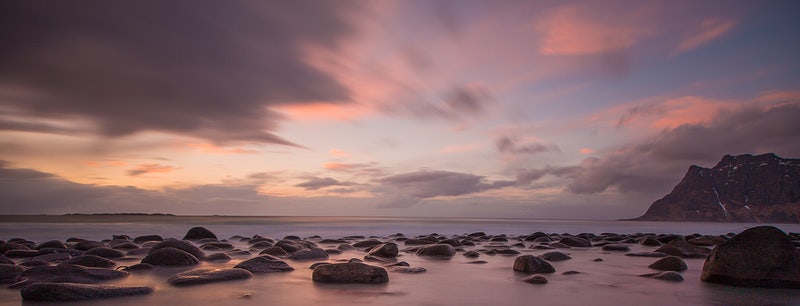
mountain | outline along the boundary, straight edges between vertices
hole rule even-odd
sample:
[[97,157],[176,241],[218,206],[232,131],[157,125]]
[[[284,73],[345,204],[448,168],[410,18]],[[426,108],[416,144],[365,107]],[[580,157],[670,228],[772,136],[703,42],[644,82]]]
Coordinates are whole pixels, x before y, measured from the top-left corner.
[[630,220],[665,221],[712,221],[735,222],[771,222],[794,223],[800,222],[800,159],[787,159],[781,158],[771,153],[754,156],[749,154],[736,156],[726,155],[717,165],[710,169],[692,165],[680,183],[667,195],[653,203],[644,215]]

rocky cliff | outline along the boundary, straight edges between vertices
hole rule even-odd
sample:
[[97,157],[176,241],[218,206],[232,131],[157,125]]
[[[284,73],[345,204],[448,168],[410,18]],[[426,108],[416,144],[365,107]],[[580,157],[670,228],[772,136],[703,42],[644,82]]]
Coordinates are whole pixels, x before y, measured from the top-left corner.
[[784,159],[771,153],[756,156],[748,155],[731,156],[727,154],[717,165],[710,169],[692,165],[683,179],[669,194],[653,203],[644,215],[632,220],[671,221],[718,221],[741,222],[780,222],[795,223],[800,222],[800,159]]

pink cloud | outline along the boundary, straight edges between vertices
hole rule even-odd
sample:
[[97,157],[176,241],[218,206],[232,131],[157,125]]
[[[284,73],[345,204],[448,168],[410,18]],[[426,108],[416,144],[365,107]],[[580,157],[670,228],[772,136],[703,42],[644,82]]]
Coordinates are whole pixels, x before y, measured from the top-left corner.
[[539,48],[539,52],[546,55],[580,55],[604,53],[619,51],[633,46],[640,39],[652,32],[635,19],[639,18],[635,13],[624,17],[619,12],[607,13],[585,5],[573,5],[560,7],[553,10],[536,24],[536,29],[543,34]]
[[719,20],[714,18],[710,18],[704,20],[699,26],[699,28],[681,41],[673,53],[673,55],[685,52],[696,48],[704,44],[721,37],[732,29],[735,25],[733,21]]
[[127,173],[130,176],[139,176],[144,174],[157,173],[167,173],[172,172],[178,169],[178,168],[171,166],[167,165],[155,164],[142,164],[137,167],[133,169],[128,170]]
[[351,155],[347,152],[343,150],[332,148],[334,149],[330,149],[328,153],[330,156],[337,157],[347,157]]
[[187,146],[198,150],[203,153],[212,154],[246,154],[259,153],[254,150],[250,150],[242,148],[228,148],[217,146],[213,144],[205,143],[197,143],[193,144],[188,144]]

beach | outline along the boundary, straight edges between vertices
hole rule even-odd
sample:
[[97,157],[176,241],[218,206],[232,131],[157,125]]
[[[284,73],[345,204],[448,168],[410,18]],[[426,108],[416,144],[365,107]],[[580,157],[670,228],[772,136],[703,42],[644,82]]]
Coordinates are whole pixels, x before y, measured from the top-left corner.
[[[703,282],[699,279],[705,258],[684,258],[687,269],[679,273],[684,280],[675,282],[640,276],[660,271],[647,267],[660,258],[625,256],[630,253],[652,252],[658,248],[635,242],[636,237],[663,237],[669,234],[729,235],[759,224],[495,219],[344,218],[324,217],[220,217],[144,216],[30,216],[26,218],[0,217],[0,240],[6,241],[19,236],[37,244],[52,240],[67,241],[70,237],[109,243],[113,235],[126,235],[132,239],[138,236],[149,235],[180,239],[193,227],[201,225],[236,250],[248,251],[251,255],[235,254],[226,261],[200,261],[195,265],[175,267],[160,266],[144,271],[130,271],[127,276],[102,282],[109,285],[153,287],[152,294],[82,301],[81,305],[104,305],[111,301],[118,305],[207,305],[283,304],[288,305],[526,305],[537,303],[552,305],[621,305],[800,304],[800,290],[737,287]],[[199,268],[230,269],[244,261],[257,256],[261,250],[253,247],[252,242],[260,237],[275,241],[286,239],[312,243],[324,250],[341,250],[328,252],[327,258],[307,260],[280,257],[294,270],[277,273],[254,273],[250,278],[189,286],[174,286],[167,281],[172,275]],[[388,282],[377,284],[332,284],[313,281],[312,265],[319,262],[341,263],[353,260],[388,270]],[[547,280],[547,284],[534,284],[522,281],[533,273],[514,271],[515,260],[522,255],[540,256],[555,251],[568,255],[572,259],[549,262],[556,272],[542,274]],[[415,252],[419,245],[409,244],[409,240],[428,237],[474,243],[454,247],[455,254],[449,258],[422,256]],[[397,244],[400,252],[394,260],[376,261],[365,258],[368,254],[364,247],[343,248],[339,245],[353,245],[368,240]],[[552,244],[559,238],[581,235],[594,238],[590,247],[534,248]],[[147,254],[134,252],[114,260],[112,269],[139,264]],[[18,305],[22,303],[19,289],[5,289],[0,292],[0,305]],[[625,238],[614,243],[626,245],[629,250],[617,251],[603,249],[604,238]],[[531,235],[538,232],[555,239],[550,243],[534,242]],[[800,231],[797,224],[772,224],[787,233]],[[233,254],[230,249],[215,250],[204,248],[205,256],[221,253]],[[395,269],[390,266],[404,261],[410,269]],[[463,256],[470,251],[477,251],[478,257]],[[25,258],[11,258],[19,265]],[[191,243],[200,248],[204,244],[195,241]],[[24,305],[38,305],[27,300]]]

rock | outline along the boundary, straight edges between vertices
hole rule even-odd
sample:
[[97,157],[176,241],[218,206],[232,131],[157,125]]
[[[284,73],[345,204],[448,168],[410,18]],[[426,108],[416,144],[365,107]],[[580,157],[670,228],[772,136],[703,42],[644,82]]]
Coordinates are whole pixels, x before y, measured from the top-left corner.
[[337,249],[342,251],[355,250],[356,250],[356,248],[349,244],[341,244],[337,246]]
[[781,230],[771,226],[758,226],[746,230],[714,248],[705,261],[701,275],[701,281],[738,286],[780,288],[800,288],[800,262],[795,248],[790,238]]
[[141,257],[145,256],[149,254],[151,250],[150,248],[137,248],[139,249],[134,249],[126,252],[125,254],[126,256]]
[[214,251],[223,251],[235,249],[233,245],[229,243],[216,241],[217,242],[208,242],[203,244],[200,248],[201,250]]
[[657,258],[669,256],[665,253],[659,252],[635,252],[633,253],[628,253],[624,254],[627,256],[640,257],[652,257]]
[[687,266],[685,262],[680,258],[676,256],[668,256],[660,259],[648,266],[650,268],[663,271],[672,271],[681,272],[687,270]]
[[288,254],[290,254],[298,251],[304,249],[304,246],[299,243],[298,241],[290,240],[284,240],[286,239],[276,242],[275,247],[281,248],[282,249]]
[[472,261],[466,262],[469,264],[485,264],[489,262],[482,260],[475,260],[477,261]]
[[198,258],[191,254],[183,250],[171,247],[163,247],[151,252],[144,258],[143,258],[141,262],[151,264],[155,266],[189,266],[198,264],[199,262]]
[[28,267],[43,266],[47,266],[51,265],[51,263],[46,261],[38,260],[30,260],[28,261],[24,261],[19,264],[21,266]]
[[661,247],[655,250],[655,252],[660,252],[665,253],[669,255],[677,256],[685,258],[704,258],[710,253],[709,249],[702,247],[693,245],[689,243],[682,237],[677,237],[667,243]]
[[288,255],[288,253],[283,249],[279,247],[275,246],[264,249],[258,254],[261,255],[270,255],[280,257],[284,257]]
[[308,249],[300,250],[291,254],[287,256],[288,259],[297,260],[323,260],[329,258],[329,254],[322,249],[318,248],[312,248]]
[[12,250],[28,250],[32,249],[25,245],[19,243],[11,242],[5,242],[7,243],[0,244],[0,254],[5,254],[7,251]]
[[213,233],[207,229],[203,227],[192,227],[187,233],[184,237],[183,240],[197,240],[207,238],[217,239],[217,236]]
[[130,241],[125,240],[127,241],[119,241],[112,244],[110,242],[109,247],[113,249],[126,251],[140,248],[138,245]]
[[548,279],[543,276],[538,274],[534,275],[533,275],[523,278],[522,281],[523,281],[534,284],[544,284],[548,283]]
[[496,254],[503,255],[507,255],[509,256],[518,255],[522,253],[518,251],[513,249],[495,249]]
[[593,262],[600,262],[604,261],[603,258],[597,258],[593,259]]
[[607,244],[603,246],[602,245],[602,250],[606,251],[610,251],[629,252],[631,248],[626,245],[622,244]]
[[203,261],[214,262],[223,262],[230,261],[231,257],[227,254],[223,253],[215,253],[217,254],[212,254],[203,258]]
[[14,261],[8,258],[2,254],[0,254],[0,264],[14,264]]
[[10,264],[0,264],[0,284],[7,283],[13,283],[17,281],[20,275],[25,269],[24,267]]
[[452,238],[450,239],[446,239],[439,242],[440,243],[444,244],[448,244],[454,247],[458,247],[463,245],[461,243],[459,240]]
[[450,258],[456,254],[454,247],[448,244],[435,244],[429,245],[424,246],[417,250],[416,254],[422,256],[436,257],[445,258]]
[[480,256],[480,255],[477,251],[471,250],[469,251],[467,251],[462,255],[469,258],[476,258]]
[[384,243],[380,241],[375,239],[369,239],[371,240],[366,240],[357,242],[353,244],[353,247],[358,248],[366,248],[382,244]]
[[200,268],[179,273],[169,278],[168,282],[173,285],[177,286],[192,285],[216,282],[245,279],[252,277],[254,275],[247,270],[235,268],[233,269],[222,269]]
[[432,237],[427,237],[423,238],[416,238],[408,239],[404,241],[404,245],[409,246],[416,245],[420,245],[435,244],[439,242],[438,240]]
[[105,247],[103,243],[96,241],[85,240],[83,241],[78,242],[72,246],[73,249],[83,251],[87,251],[94,248]]
[[581,272],[577,271],[569,270],[571,271],[566,271],[561,274],[563,275],[569,275],[582,274]]
[[141,244],[145,242],[151,241],[155,241],[159,242],[164,240],[161,236],[157,235],[146,235],[144,236],[140,236],[133,239],[133,242],[137,244]]
[[[590,247],[592,246],[590,241],[586,239],[577,237],[568,236],[560,239],[559,242],[565,245],[572,247]],[[551,244],[551,246],[555,246],[553,245]]]
[[[150,270],[154,269],[154,266],[150,264],[144,263],[138,263],[140,264],[135,264],[130,266],[122,267],[121,266],[121,270],[126,271],[143,271]],[[120,270],[120,267],[116,268]]]
[[152,246],[150,250],[150,254],[160,249],[169,247],[179,249],[192,255],[198,259],[202,258],[205,256],[204,252],[195,246],[188,242],[170,238],[156,244]]
[[313,264],[308,268],[312,270],[313,270],[317,267],[321,265],[323,265],[332,264],[328,262],[317,262]]
[[390,266],[392,267],[388,267],[388,271],[396,273],[416,274],[426,272],[428,271],[425,268],[421,267],[396,266],[395,266]]
[[548,261],[562,261],[571,259],[572,258],[568,255],[561,252],[555,251],[551,251],[553,252],[548,252],[541,255],[539,255],[539,257]]
[[340,250],[338,249],[334,249],[328,248],[323,250],[330,255],[336,255],[344,253]]
[[104,247],[100,247],[98,248],[94,248],[87,251],[82,254],[85,255],[93,255],[98,256],[109,259],[114,259],[124,257],[125,255],[124,253],[118,250]]
[[690,239],[687,241],[691,244],[699,246],[714,246],[726,241],[725,239],[715,236],[700,236],[702,237],[698,237]]
[[644,246],[661,246],[662,244],[661,242],[656,239],[652,238],[646,238],[642,240],[640,244]]
[[80,266],[100,268],[107,268],[115,266],[116,264],[115,262],[106,258],[101,257],[94,255],[81,255],[65,260],[62,264],[80,265]]
[[548,245],[549,247],[548,249],[558,248],[561,249],[568,249],[572,247],[568,245],[560,242],[555,242]]
[[312,276],[313,281],[324,283],[359,283],[370,284],[385,283],[389,281],[388,272],[383,268],[360,263],[335,263],[337,264],[324,265],[316,267],[313,271]]
[[44,248],[50,248],[67,249],[67,247],[65,243],[61,241],[57,240],[51,240],[42,243],[36,246],[37,251],[38,250]]
[[384,258],[396,258],[399,252],[398,245],[394,243],[382,243],[384,244],[377,245],[369,251],[368,255],[373,256]]
[[73,258],[69,254],[65,253],[47,253],[49,254],[44,254],[33,257],[22,259],[22,263],[33,261],[42,261],[50,263],[62,262],[71,258]]
[[95,268],[87,268],[82,266],[72,265],[59,265],[57,266],[41,266],[33,267],[21,273],[19,278],[23,280],[11,285],[11,287],[22,287],[32,283],[41,282],[74,283],[81,283],[90,284],[108,280],[120,278],[128,276],[128,272],[107,269]]
[[241,262],[233,267],[247,270],[253,273],[261,273],[284,272],[291,271],[295,269],[284,262],[270,255],[263,255],[261,256],[255,257]]
[[521,272],[530,273],[554,273],[555,269],[546,261],[540,258],[536,257],[532,255],[523,255],[516,258],[513,266],[513,270]]
[[652,273],[640,275],[638,276],[653,278],[667,281],[678,282],[683,281],[684,279],[680,273],[672,271],[664,271],[666,272]]
[[73,283],[36,283],[24,287],[20,292],[22,299],[28,301],[41,301],[56,302],[77,301],[104,298],[149,294],[153,292],[153,287],[130,287],[107,285],[77,284]]

